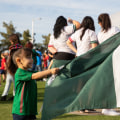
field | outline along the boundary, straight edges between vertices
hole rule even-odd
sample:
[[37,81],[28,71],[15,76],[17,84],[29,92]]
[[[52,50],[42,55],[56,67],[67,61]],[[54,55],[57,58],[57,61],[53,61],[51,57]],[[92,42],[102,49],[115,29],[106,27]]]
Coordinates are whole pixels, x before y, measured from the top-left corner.
[[[96,115],[82,115],[78,114],[80,115],[74,114],[67,114],[60,116],[52,120],[120,120],[120,116],[112,116]],[[12,101],[0,101],[0,120],[12,120],[12,113],[11,115],[12,107]],[[40,120],[41,118],[40,109],[43,103],[44,96],[45,82],[37,81],[38,89],[38,112],[39,114],[37,116],[37,120]],[[4,88],[5,83],[2,83],[2,86],[0,88],[0,97],[2,93]],[[8,98],[12,96],[12,91],[13,83],[12,85],[9,92]]]

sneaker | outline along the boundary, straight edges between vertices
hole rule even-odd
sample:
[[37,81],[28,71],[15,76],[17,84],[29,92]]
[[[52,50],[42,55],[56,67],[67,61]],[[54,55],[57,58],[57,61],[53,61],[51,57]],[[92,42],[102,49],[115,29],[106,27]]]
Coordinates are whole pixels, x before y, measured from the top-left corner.
[[120,114],[120,113],[117,112],[111,109],[102,109],[102,114],[112,116],[119,116]]
[[0,100],[1,101],[6,101],[7,95],[3,96],[2,96]]

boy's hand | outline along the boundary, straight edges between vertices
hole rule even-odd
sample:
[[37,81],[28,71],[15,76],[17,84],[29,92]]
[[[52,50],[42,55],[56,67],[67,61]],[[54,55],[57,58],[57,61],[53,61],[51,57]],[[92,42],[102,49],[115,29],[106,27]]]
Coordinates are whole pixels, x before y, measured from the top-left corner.
[[59,70],[59,68],[52,68],[51,70],[51,74],[57,74]]

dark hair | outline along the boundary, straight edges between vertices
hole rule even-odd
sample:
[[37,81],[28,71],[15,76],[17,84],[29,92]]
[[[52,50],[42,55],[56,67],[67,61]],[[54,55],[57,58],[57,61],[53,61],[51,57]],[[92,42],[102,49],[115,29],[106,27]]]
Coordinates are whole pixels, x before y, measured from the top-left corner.
[[54,27],[53,32],[54,30],[54,37],[57,38],[58,38],[61,33],[61,31],[64,27],[65,26],[67,25],[67,19],[62,16],[59,16],[57,19],[55,24]]
[[25,45],[26,48],[33,49],[33,44],[31,42],[27,42]]
[[14,44],[18,43],[21,44],[18,34],[12,34],[9,36],[9,40],[13,42]]
[[9,57],[7,64],[8,64],[7,68],[8,72],[12,75],[14,75],[16,71],[18,68],[16,61],[16,57],[21,57],[19,58],[26,57],[32,55],[32,50],[28,48],[21,48],[13,51],[11,51],[12,53]]
[[100,14],[98,18],[98,23],[101,23],[102,27],[102,30],[105,30],[106,33],[110,27],[111,29],[111,21],[109,15],[110,14],[104,13],[102,14]]
[[86,30],[89,29],[95,31],[94,20],[91,18],[93,17],[87,16],[85,18],[84,16],[84,20],[83,18],[81,25],[80,24],[80,28],[83,28],[82,35],[81,33],[80,39],[82,40],[83,35],[84,35]]

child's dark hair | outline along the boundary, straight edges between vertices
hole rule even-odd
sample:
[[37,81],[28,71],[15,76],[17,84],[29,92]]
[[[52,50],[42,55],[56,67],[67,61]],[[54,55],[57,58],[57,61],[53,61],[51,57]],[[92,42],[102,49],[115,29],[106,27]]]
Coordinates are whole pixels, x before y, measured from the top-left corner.
[[27,42],[25,45],[26,49],[27,48],[33,49],[33,44],[31,42]]
[[10,42],[11,41],[15,44],[19,43],[20,44],[21,44],[18,34],[11,34],[9,37]]
[[18,68],[16,61],[16,58],[19,57],[20,58],[30,56],[32,55],[32,50],[28,48],[19,48],[21,49],[16,49],[18,50],[11,51],[12,53],[9,57],[8,61],[7,65],[8,63],[7,69],[10,74],[14,75],[16,71]]

